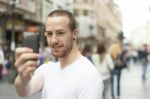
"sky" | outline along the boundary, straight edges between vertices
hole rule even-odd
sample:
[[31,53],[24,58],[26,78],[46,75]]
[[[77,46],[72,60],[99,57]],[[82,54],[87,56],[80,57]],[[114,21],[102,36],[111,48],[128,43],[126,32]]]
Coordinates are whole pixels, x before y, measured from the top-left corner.
[[150,0],[116,0],[115,1],[120,7],[122,12],[123,18],[123,29],[124,35],[126,38],[130,38],[131,35],[130,34],[131,31],[136,28],[144,25],[145,23],[146,25],[147,20],[150,19],[150,13],[148,7],[149,3],[150,5]]

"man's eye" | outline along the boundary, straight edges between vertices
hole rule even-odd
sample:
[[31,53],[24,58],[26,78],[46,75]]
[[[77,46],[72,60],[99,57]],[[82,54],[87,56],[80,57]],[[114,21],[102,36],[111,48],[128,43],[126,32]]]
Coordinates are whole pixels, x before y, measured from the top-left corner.
[[52,32],[46,32],[46,36],[52,36]]
[[63,32],[59,32],[56,34],[62,35],[66,33]]

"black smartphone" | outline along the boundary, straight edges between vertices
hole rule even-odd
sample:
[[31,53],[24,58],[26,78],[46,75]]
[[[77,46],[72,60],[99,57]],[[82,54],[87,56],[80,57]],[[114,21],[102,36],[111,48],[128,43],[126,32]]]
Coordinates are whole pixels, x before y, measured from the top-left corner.
[[35,53],[39,53],[39,33],[29,32],[24,32],[23,46],[26,47],[33,49],[33,50]]

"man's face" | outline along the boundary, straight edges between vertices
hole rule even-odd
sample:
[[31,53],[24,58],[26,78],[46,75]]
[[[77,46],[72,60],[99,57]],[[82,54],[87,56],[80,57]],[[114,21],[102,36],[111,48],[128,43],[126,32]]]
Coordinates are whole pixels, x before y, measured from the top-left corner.
[[75,33],[71,32],[69,25],[69,19],[67,17],[63,16],[58,16],[56,17],[49,17],[47,18],[45,26],[46,28],[45,36],[46,36],[48,43],[48,44],[51,49],[53,56],[57,58],[61,58],[67,56],[69,54],[73,47],[73,34]]

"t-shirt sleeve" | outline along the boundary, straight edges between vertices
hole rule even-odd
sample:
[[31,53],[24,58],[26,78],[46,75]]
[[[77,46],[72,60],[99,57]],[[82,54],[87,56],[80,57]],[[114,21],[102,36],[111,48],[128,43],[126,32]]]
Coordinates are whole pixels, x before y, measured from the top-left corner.
[[103,85],[102,79],[100,77],[97,73],[91,73],[93,74],[89,73],[88,75],[86,74],[87,75],[82,75],[82,76],[79,81],[78,85],[78,89],[77,93],[78,99],[102,99],[103,89],[104,86]]
[[43,64],[36,69],[34,73],[39,73],[43,75],[43,76],[47,75],[47,73],[48,67],[52,65],[52,62],[47,63]]

